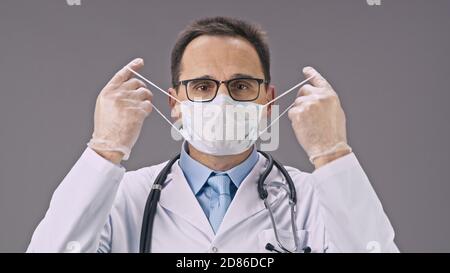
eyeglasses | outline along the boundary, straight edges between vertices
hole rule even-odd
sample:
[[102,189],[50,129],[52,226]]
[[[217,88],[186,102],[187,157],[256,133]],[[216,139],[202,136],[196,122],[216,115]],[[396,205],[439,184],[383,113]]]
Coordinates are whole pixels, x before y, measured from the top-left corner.
[[202,78],[183,80],[178,83],[184,85],[188,100],[195,102],[207,102],[211,101],[215,98],[222,83],[226,86],[231,98],[237,101],[251,101],[255,100],[259,97],[260,87],[261,83],[268,84],[268,81],[262,79],[246,77],[239,78],[236,78],[224,81],[220,81],[207,78]]

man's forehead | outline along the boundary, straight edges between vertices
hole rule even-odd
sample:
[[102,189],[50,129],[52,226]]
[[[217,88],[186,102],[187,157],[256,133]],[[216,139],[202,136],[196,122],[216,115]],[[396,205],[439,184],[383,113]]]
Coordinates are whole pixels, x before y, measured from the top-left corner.
[[204,75],[208,75],[220,78],[225,77],[229,77],[234,74],[243,74],[263,77],[262,67],[257,53],[253,46],[247,41],[241,37],[218,36],[208,36],[204,35],[196,38],[188,44],[184,52],[181,64],[181,75],[183,79]]

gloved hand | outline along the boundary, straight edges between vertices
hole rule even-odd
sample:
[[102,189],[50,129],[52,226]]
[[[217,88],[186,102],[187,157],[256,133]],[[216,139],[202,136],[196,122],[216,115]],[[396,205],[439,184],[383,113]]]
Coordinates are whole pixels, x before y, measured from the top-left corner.
[[94,131],[88,146],[104,157],[115,163],[128,159],[132,148],[136,142],[140,133],[144,120],[148,116],[152,109],[151,98],[152,100],[152,93],[141,80],[134,78],[132,73],[126,68],[128,66],[136,71],[142,68],[144,65],[143,59],[137,58],[116,73],[99,94],[96,102],[94,118]]
[[297,140],[309,156],[311,162],[317,167],[324,164],[318,164],[322,159],[331,158],[335,159],[337,155],[341,155],[348,154],[351,150],[347,143],[346,132],[345,115],[340,103],[338,96],[331,86],[316,70],[311,67],[306,67],[302,70],[306,78],[316,75],[310,80],[311,84],[307,84],[302,86],[299,91],[293,107],[289,110],[288,115],[291,121]]

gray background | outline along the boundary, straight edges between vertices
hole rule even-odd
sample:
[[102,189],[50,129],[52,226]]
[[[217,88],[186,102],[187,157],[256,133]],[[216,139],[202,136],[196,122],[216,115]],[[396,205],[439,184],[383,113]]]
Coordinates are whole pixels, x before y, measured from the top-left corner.
[[[396,241],[402,251],[450,251],[450,197],[450,186],[448,175],[450,156],[449,87],[450,1],[382,0],[382,6],[368,6],[365,0],[327,1],[322,0],[286,1],[140,1],[82,0],[82,6],[68,6],[64,0],[45,0],[36,1],[2,0],[0,4],[0,251],[24,251],[36,226],[45,213],[53,191],[83,151],[92,131],[95,97],[114,72],[134,57],[141,56],[147,61],[143,73],[164,88],[170,86],[169,54],[177,33],[191,20],[205,15],[230,15],[258,22],[268,31],[271,45],[273,82],[281,92],[301,80],[300,69],[306,65],[314,65],[328,78],[340,96],[347,116],[349,141],[371,180],[397,233]],[[166,160],[179,150],[179,143],[170,139],[168,125],[154,112],[147,121],[130,160],[125,163],[127,169],[134,169]],[[281,145],[274,155],[283,162],[307,171],[313,170],[294,136],[287,117],[281,120]],[[155,103],[168,114],[167,97],[154,90]],[[284,107],[294,98],[293,94],[280,102]]]

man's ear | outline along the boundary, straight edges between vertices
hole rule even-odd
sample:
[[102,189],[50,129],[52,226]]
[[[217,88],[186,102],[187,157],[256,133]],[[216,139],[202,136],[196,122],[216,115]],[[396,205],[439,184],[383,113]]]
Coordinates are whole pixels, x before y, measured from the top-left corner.
[[[270,84],[269,84],[266,90],[266,103],[273,100],[275,98],[276,90],[275,86]],[[271,114],[271,107],[273,104],[273,102],[267,106],[267,112],[268,118]]]
[[[172,109],[176,104],[176,102],[172,97],[168,96],[168,103],[170,108]],[[168,91],[168,93],[174,97],[178,98],[177,97],[177,91],[173,88],[169,88]]]
[[[176,100],[169,96],[168,97],[168,103],[171,110],[171,118],[172,116],[173,120],[177,120],[179,119],[181,114],[179,109],[179,105],[178,105]],[[178,98],[178,92],[173,88],[169,88],[168,91],[169,94],[176,98]]]

